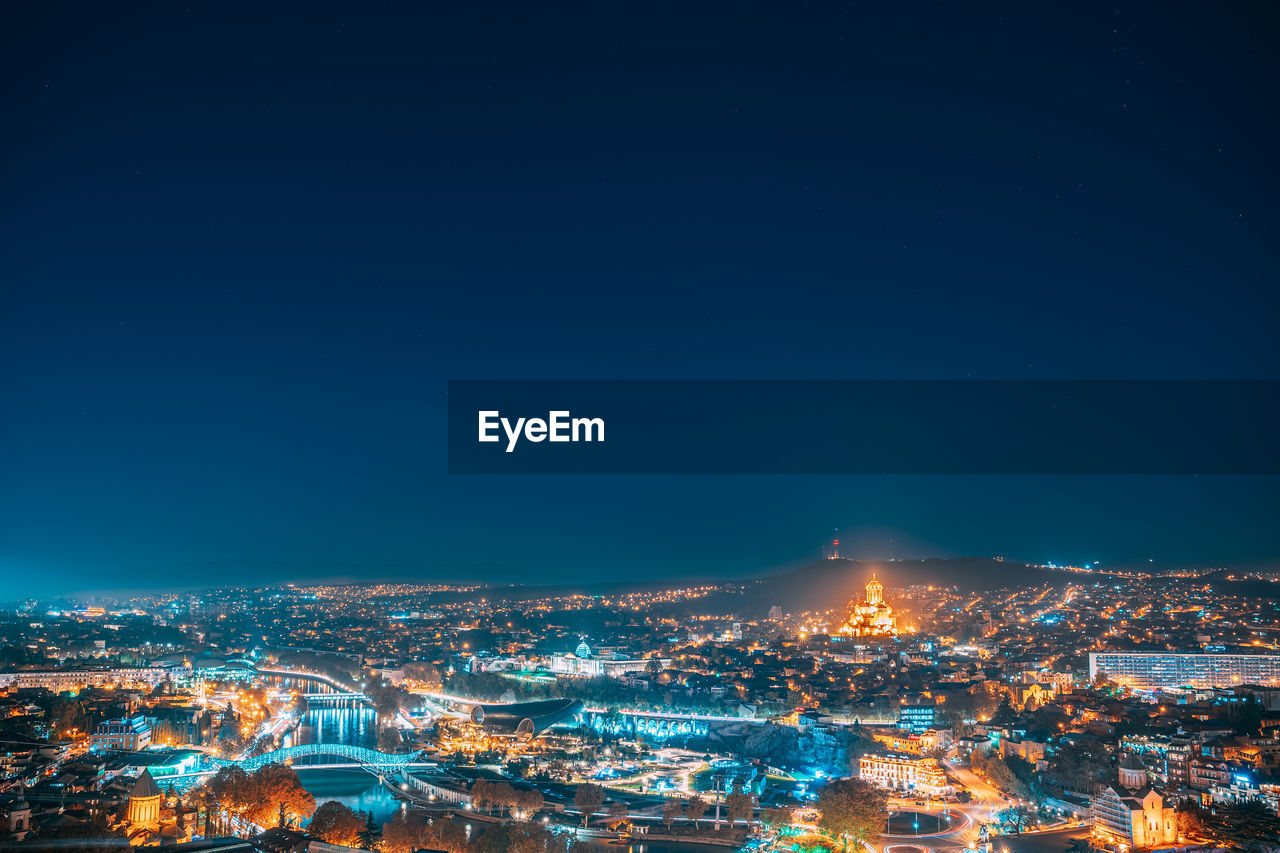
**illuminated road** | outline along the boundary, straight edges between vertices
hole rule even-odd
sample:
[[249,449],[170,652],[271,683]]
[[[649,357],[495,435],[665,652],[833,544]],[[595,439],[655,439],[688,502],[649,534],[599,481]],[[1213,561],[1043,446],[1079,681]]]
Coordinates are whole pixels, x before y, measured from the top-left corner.
[[1038,833],[1025,833],[1020,836],[1005,836],[993,837],[993,853],[1062,853],[1068,849],[1073,839],[1083,839],[1089,837],[1088,827],[1077,826]]
[[[969,818],[969,822],[959,823],[952,832],[915,837],[898,835],[881,837],[874,846],[879,853],[914,853],[911,848],[936,853],[959,853],[978,838],[978,825],[989,815],[990,807],[983,805],[951,806],[951,813],[962,812]],[[1041,832],[1027,832],[1019,836],[991,835],[992,853],[1062,853],[1068,849],[1072,839],[1088,837],[1088,828],[1084,826],[1073,826]]]
[[953,758],[948,758],[943,761],[946,772],[960,782],[972,795],[974,799],[974,805],[989,805],[1002,804],[1006,802],[1004,796],[992,785],[975,774],[970,769],[954,763]]
[[[960,812],[968,819],[950,832],[927,836],[886,836],[881,838],[876,846],[879,853],[918,853],[923,850],[938,853],[958,853],[977,840],[979,827],[985,823],[994,830],[993,815],[1012,803],[999,790],[967,768],[954,763],[953,755],[943,761],[947,773],[968,789],[974,800],[966,804],[948,804],[944,807],[952,813]],[[1041,832],[1026,832],[1019,836],[991,835],[992,853],[1061,853],[1068,848],[1072,839],[1088,836],[1087,826],[1073,826]],[[943,806],[931,804],[926,807],[914,805],[915,799],[890,798],[890,808],[937,813]]]

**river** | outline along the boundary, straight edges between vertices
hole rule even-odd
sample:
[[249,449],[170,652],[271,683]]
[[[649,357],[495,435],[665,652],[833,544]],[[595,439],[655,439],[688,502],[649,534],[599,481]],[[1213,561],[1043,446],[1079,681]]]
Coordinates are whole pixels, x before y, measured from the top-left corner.
[[[382,824],[404,806],[371,774],[357,767],[308,767],[308,764],[326,764],[330,762],[324,755],[297,759],[292,765],[303,785],[315,797],[317,806],[329,800],[335,800],[357,811],[372,813],[376,822]],[[376,712],[371,708],[355,704],[345,707],[316,706],[308,709],[296,729],[282,739],[282,746],[310,743],[337,743],[376,748],[377,738]],[[585,839],[595,848],[613,853],[730,853],[729,848],[707,845],[654,842],[635,842],[626,846],[595,839]]]
[[[357,767],[341,767],[308,768],[308,765],[327,764],[330,760],[323,756],[298,758],[292,765],[303,785],[315,797],[317,805],[333,799],[355,810],[373,813],[376,822],[383,823],[402,806],[374,775]],[[318,706],[309,708],[304,714],[297,729],[281,739],[283,747],[311,743],[332,743],[377,748],[377,713],[366,705],[353,705],[345,707]]]
[[302,784],[315,798],[317,806],[333,799],[356,811],[371,812],[379,825],[391,818],[392,814],[401,808],[401,803],[393,798],[389,790],[379,782],[375,776],[360,768],[337,768],[309,769],[299,765],[294,765]]

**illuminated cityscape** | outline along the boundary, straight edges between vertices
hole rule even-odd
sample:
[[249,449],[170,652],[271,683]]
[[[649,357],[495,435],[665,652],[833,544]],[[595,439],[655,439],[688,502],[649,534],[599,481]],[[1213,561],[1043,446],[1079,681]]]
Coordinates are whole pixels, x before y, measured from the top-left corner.
[[1280,16],[1274,3],[438,3],[68,3],[16,0],[1,5],[0,191],[0,853],[106,853],[149,848],[241,853],[1280,853],[1280,168]]
[[[385,849],[465,849],[485,832],[537,831],[584,849],[618,840],[684,849],[832,844],[836,797],[861,797],[881,814],[874,826],[847,829],[880,846],[910,835],[933,850],[1023,849],[1019,844],[1082,843],[1106,850],[1251,841],[1280,827],[1280,689],[1271,683],[1280,607],[1255,593],[1278,576],[1199,573],[1175,596],[1165,580],[1022,566],[1025,586],[944,583],[956,561],[940,561],[936,585],[894,585],[929,562],[868,563],[836,557],[778,579],[643,591],[622,585],[563,592],[527,587],[390,584],[262,587],[11,603],[2,618],[5,815],[13,844],[100,834],[136,845],[187,843],[194,849],[231,849],[234,843],[358,846],[371,821]],[[789,585],[820,577],[840,579],[814,599],[839,600],[846,589],[860,590],[849,607],[795,612],[772,602]],[[843,792],[841,780],[861,780],[869,788]]]

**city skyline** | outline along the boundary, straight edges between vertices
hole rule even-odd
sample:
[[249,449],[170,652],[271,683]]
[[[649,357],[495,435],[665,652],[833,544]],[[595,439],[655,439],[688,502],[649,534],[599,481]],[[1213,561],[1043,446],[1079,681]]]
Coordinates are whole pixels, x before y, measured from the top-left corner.
[[9,749],[0,768],[0,833],[34,851],[93,837],[151,845],[164,838],[224,849],[270,850],[282,838],[405,853],[426,842],[457,853],[507,848],[511,834],[536,837],[543,848],[579,853],[646,834],[645,844],[788,850],[798,836],[830,849],[844,835],[887,847],[925,840],[938,853],[1066,853],[1084,842],[1109,853],[1188,842],[1250,852],[1280,829],[1280,610],[1271,591],[1280,575],[1182,574],[1180,587],[1155,572],[1110,574],[1099,567],[1003,567],[1013,571],[978,588],[921,583],[910,560],[870,566],[828,554],[809,568],[817,605],[796,605],[784,583],[753,597],[735,583],[593,594],[547,589],[509,600],[474,585],[381,584],[209,590],[190,594],[146,594],[106,607],[0,610],[0,704]]
[[0,9],[0,850],[401,853],[1280,853],[1280,267],[1279,263],[1280,16],[1266,4],[1170,5],[450,3],[63,4],[16,0]]
[[[225,580],[225,566],[214,563],[189,563],[175,567],[175,582],[154,581],[140,587],[130,587],[126,580],[114,585],[67,587],[51,592],[35,584],[26,592],[16,582],[5,590],[12,595],[0,603],[11,603],[26,599],[86,599],[125,597],[146,592],[171,593],[197,592],[219,588],[270,588],[280,586],[411,584],[478,585],[483,588],[500,589],[574,587],[584,589],[625,587],[638,588],[687,581],[713,583],[734,583],[779,577],[830,558],[830,541],[775,565],[736,571],[679,572],[675,574],[641,573],[626,578],[611,572],[609,579],[577,573],[531,579],[483,572],[486,567],[465,565],[454,568],[455,574],[418,572],[414,566],[359,565],[339,571],[333,566],[292,566],[286,574],[265,580],[260,574],[254,575],[263,566],[248,565],[245,580],[229,584]],[[1039,561],[1022,559],[1013,555],[995,554],[984,557],[961,553],[921,552],[917,557],[910,536],[904,541],[852,531],[843,534],[846,552],[854,542],[884,556],[870,557],[844,553],[835,558],[859,564],[871,573],[896,565],[928,565],[968,559],[992,559],[1029,567],[1125,575],[1166,576],[1175,584],[1183,571],[1194,573],[1185,576],[1249,574],[1268,576],[1277,573],[1275,561],[1267,559],[1207,560],[1201,561],[1138,559],[1113,563],[1102,560],[1043,559]],[[183,570],[199,570],[224,579],[220,584],[177,580]],[[947,582],[946,574],[935,574],[936,583]],[[271,564],[271,570],[280,570],[280,564]]]

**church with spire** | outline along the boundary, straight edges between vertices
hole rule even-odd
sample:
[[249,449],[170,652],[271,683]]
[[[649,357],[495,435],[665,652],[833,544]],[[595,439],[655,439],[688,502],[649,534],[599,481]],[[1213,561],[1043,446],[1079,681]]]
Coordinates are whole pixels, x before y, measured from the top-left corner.
[[897,618],[892,607],[885,601],[883,585],[873,572],[871,579],[866,585],[864,598],[850,603],[848,618],[840,633],[857,637],[885,637],[898,635]]
[[135,782],[130,792],[123,815],[116,828],[125,834],[130,846],[156,846],[185,843],[190,840],[196,824],[196,811],[183,805],[180,800],[174,807],[166,807],[162,793],[148,770],[144,769]]

